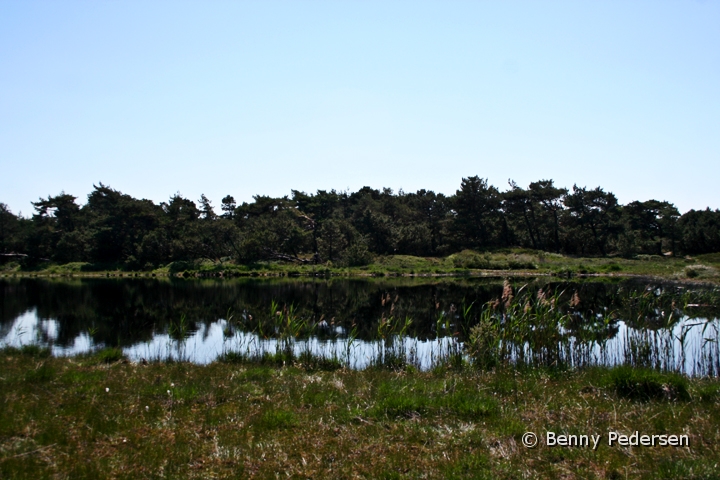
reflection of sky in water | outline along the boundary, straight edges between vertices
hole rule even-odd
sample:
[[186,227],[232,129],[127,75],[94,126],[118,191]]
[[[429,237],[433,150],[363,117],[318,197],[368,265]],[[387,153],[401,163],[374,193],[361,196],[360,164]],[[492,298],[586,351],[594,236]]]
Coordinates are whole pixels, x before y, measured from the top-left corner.
[[[152,341],[135,345],[124,350],[130,359],[161,360],[167,358],[188,360],[197,363],[204,364],[212,362],[225,352],[235,352],[245,354],[252,354],[260,351],[274,353],[278,346],[277,340],[272,339],[260,340],[257,335],[238,331],[231,338],[223,335],[227,324],[225,320],[220,320],[207,327],[203,326],[183,343],[174,340],[167,334],[155,335]],[[327,358],[337,358],[343,362],[348,361],[348,340],[343,338],[325,340],[312,338],[296,342],[293,347],[296,356],[308,351],[313,354]],[[430,368],[434,360],[443,348],[447,349],[451,342],[449,338],[423,342],[407,338],[404,342],[405,350],[408,355],[414,354],[422,368]],[[354,368],[363,368],[370,365],[377,352],[378,346],[370,342],[356,340],[349,345],[349,365]]]
[[[9,329],[7,334],[0,341],[0,345],[14,346],[17,347],[27,344],[38,343],[45,345],[50,344],[57,339],[59,329],[57,321],[53,320],[39,320],[35,309],[26,312],[17,317]],[[44,338],[48,340],[45,342],[38,342],[38,340]]]
[[[719,321],[684,318],[671,329],[649,330],[630,329],[622,320],[618,324],[618,334],[603,345],[594,344],[583,361],[593,364],[616,365],[632,359],[632,344],[649,345],[654,364],[670,370],[680,370],[690,375],[719,374],[708,370],[707,365],[717,366],[719,349],[718,341]],[[225,352],[234,352],[251,355],[258,352],[275,353],[278,341],[271,339],[261,340],[255,334],[236,332],[231,336],[226,336],[227,321],[222,319],[202,326],[182,343],[163,333],[154,334],[150,341],[136,344],[123,349],[132,361],[175,359],[204,364],[212,362]],[[29,344],[37,344],[50,347],[55,356],[69,356],[88,352],[103,345],[95,345],[87,332],[78,335],[70,346],[58,346],[53,344],[58,332],[58,322],[51,319],[39,320],[34,309],[17,316],[10,328],[4,329],[0,345],[18,347]],[[378,355],[380,347],[379,343],[356,340],[349,345],[346,338],[324,339],[314,338],[296,342],[293,347],[296,354],[308,351],[316,355],[328,358],[335,357],[354,368],[368,367]],[[452,338],[446,337],[441,339],[422,341],[408,337],[396,344],[413,362],[423,369],[429,368],[452,347]],[[571,350],[579,351],[578,347],[571,342]],[[571,365],[578,360],[566,358]]]

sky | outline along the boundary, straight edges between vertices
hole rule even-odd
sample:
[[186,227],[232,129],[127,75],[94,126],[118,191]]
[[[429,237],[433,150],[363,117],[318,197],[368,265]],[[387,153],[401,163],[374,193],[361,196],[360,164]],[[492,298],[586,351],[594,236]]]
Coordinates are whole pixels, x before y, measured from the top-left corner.
[[654,199],[671,201],[682,211],[720,207],[720,1],[653,0],[647,1],[276,1],[31,1],[0,1],[0,198],[14,213],[33,214],[31,202],[64,192],[77,196],[80,205],[99,182],[136,197],[161,202],[178,193],[196,202],[204,193],[218,210],[223,196],[232,195],[240,204],[256,195],[289,196],[292,189],[313,193],[319,190],[355,191],[364,186],[413,192],[421,188],[453,195],[463,178],[477,175],[504,191],[512,178],[520,187],[541,179],[552,179],[558,187],[602,187],[623,202]]

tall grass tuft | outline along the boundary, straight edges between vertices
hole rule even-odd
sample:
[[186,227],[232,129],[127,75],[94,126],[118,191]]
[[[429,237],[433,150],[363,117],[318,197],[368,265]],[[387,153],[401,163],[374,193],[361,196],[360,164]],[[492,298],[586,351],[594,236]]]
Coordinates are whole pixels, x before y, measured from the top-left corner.
[[627,366],[622,366],[610,369],[609,380],[614,389],[619,396],[636,400],[656,400],[663,399],[688,401],[690,397],[687,378],[681,375],[672,373],[663,373],[647,369]]

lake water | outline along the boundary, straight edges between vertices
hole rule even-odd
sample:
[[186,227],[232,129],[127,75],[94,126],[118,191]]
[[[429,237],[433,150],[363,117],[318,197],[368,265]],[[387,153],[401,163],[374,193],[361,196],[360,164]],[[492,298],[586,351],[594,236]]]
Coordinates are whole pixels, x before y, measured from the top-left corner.
[[718,290],[645,280],[569,282],[544,279],[511,279],[504,287],[503,280],[480,278],[420,278],[344,279],[170,279],[164,278],[0,279],[0,346],[42,345],[50,348],[55,355],[75,355],[108,346],[120,347],[133,360],[180,359],[205,364],[231,352],[249,356],[282,350],[335,358],[355,369],[394,358],[426,369],[452,356],[465,356],[462,349],[474,326],[484,319],[492,326],[493,358],[524,364],[610,365],[626,363],[699,375],[718,375],[718,339],[720,311]]

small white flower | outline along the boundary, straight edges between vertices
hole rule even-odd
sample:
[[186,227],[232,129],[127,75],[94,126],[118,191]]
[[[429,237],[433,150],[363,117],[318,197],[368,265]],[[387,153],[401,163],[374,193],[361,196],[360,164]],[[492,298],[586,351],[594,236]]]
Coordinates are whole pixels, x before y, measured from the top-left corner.
[[167,394],[170,395],[171,395],[171,391],[169,390],[167,390]]
[[105,389],[106,393],[109,393],[109,389],[110,391],[109,387],[106,387]]
[[149,412],[149,406],[145,406],[146,413],[147,412]]
[[174,383],[171,383],[171,387],[174,388],[175,387]]

